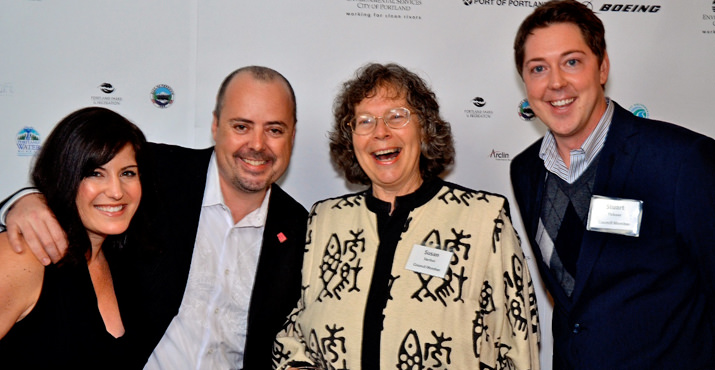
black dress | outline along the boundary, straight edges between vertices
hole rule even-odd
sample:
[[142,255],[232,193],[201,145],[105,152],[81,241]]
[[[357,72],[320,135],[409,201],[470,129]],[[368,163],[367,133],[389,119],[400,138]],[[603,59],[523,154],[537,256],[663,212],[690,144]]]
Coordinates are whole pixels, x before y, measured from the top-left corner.
[[[96,296],[87,265],[82,264],[73,266],[59,266],[53,265],[46,267],[41,294],[35,307],[24,319],[14,325],[4,338],[0,340],[0,368],[5,369],[101,369],[126,368],[124,361],[123,338],[115,338],[107,332],[98,308]],[[117,294],[118,301],[121,294]]]

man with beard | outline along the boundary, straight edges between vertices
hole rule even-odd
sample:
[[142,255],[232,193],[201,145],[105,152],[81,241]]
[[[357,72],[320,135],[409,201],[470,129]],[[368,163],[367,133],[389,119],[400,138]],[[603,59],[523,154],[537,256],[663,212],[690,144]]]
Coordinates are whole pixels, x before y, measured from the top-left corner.
[[[273,339],[300,296],[300,274],[307,217],[307,210],[274,183],[283,175],[289,163],[296,130],[296,103],[292,86],[280,73],[265,67],[252,66],[238,69],[225,78],[218,93],[211,126],[215,147],[199,150],[163,144],[151,145],[157,189],[155,204],[161,204],[155,223],[161,249],[159,254],[138,256],[128,262],[126,270],[116,272],[133,281],[137,289],[136,300],[126,304],[126,339],[131,357],[136,355],[137,367],[146,363],[146,369],[213,368],[265,369],[271,366],[270,358]],[[7,222],[9,237],[15,249],[20,251],[23,238],[42,262],[57,261],[66,248],[66,242],[54,218],[45,207],[38,193],[20,198],[8,213]]]

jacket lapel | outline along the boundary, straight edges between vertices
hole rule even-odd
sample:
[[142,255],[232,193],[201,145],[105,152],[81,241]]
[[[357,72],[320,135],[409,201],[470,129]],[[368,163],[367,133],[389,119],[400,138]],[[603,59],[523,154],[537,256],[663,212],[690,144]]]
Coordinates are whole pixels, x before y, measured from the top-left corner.
[[[638,133],[633,124],[633,115],[613,101],[614,107],[614,113],[604,146],[601,152],[593,191],[594,195],[598,195],[610,197],[618,197],[623,193],[623,189],[629,178],[638,150],[637,140],[634,138]],[[613,235],[608,233],[589,231],[585,231],[578,261],[576,283],[573,295],[573,302],[577,301],[585,286],[602,249]]]

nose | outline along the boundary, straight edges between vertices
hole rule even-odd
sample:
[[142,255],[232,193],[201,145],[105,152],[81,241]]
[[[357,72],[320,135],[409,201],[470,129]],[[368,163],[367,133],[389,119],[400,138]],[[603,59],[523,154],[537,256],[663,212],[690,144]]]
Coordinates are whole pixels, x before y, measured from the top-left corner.
[[563,74],[562,73],[558,68],[554,68],[550,74],[550,76],[549,85],[551,89],[558,90],[566,86],[567,82],[564,78]]
[[256,151],[260,151],[264,149],[265,145],[265,137],[264,133],[260,130],[252,130],[249,145],[250,148]]
[[124,192],[121,181],[119,176],[111,176],[108,180],[107,187],[104,193],[110,198],[118,200],[123,197]]
[[374,137],[378,139],[383,139],[388,137],[391,135],[391,131],[383,117],[378,117],[380,118],[377,118],[376,126],[373,133]]

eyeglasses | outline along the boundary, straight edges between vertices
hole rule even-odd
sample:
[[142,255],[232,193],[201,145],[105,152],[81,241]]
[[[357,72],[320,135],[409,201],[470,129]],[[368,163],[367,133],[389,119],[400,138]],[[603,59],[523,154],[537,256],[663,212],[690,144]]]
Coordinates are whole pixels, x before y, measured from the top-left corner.
[[383,116],[379,117],[376,117],[372,115],[366,114],[359,115],[348,123],[354,133],[358,135],[368,135],[374,131],[378,123],[379,119],[382,119],[386,126],[392,129],[398,129],[404,127],[410,122],[411,113],[409,109],[402,107],[391,109],[385,112]]

